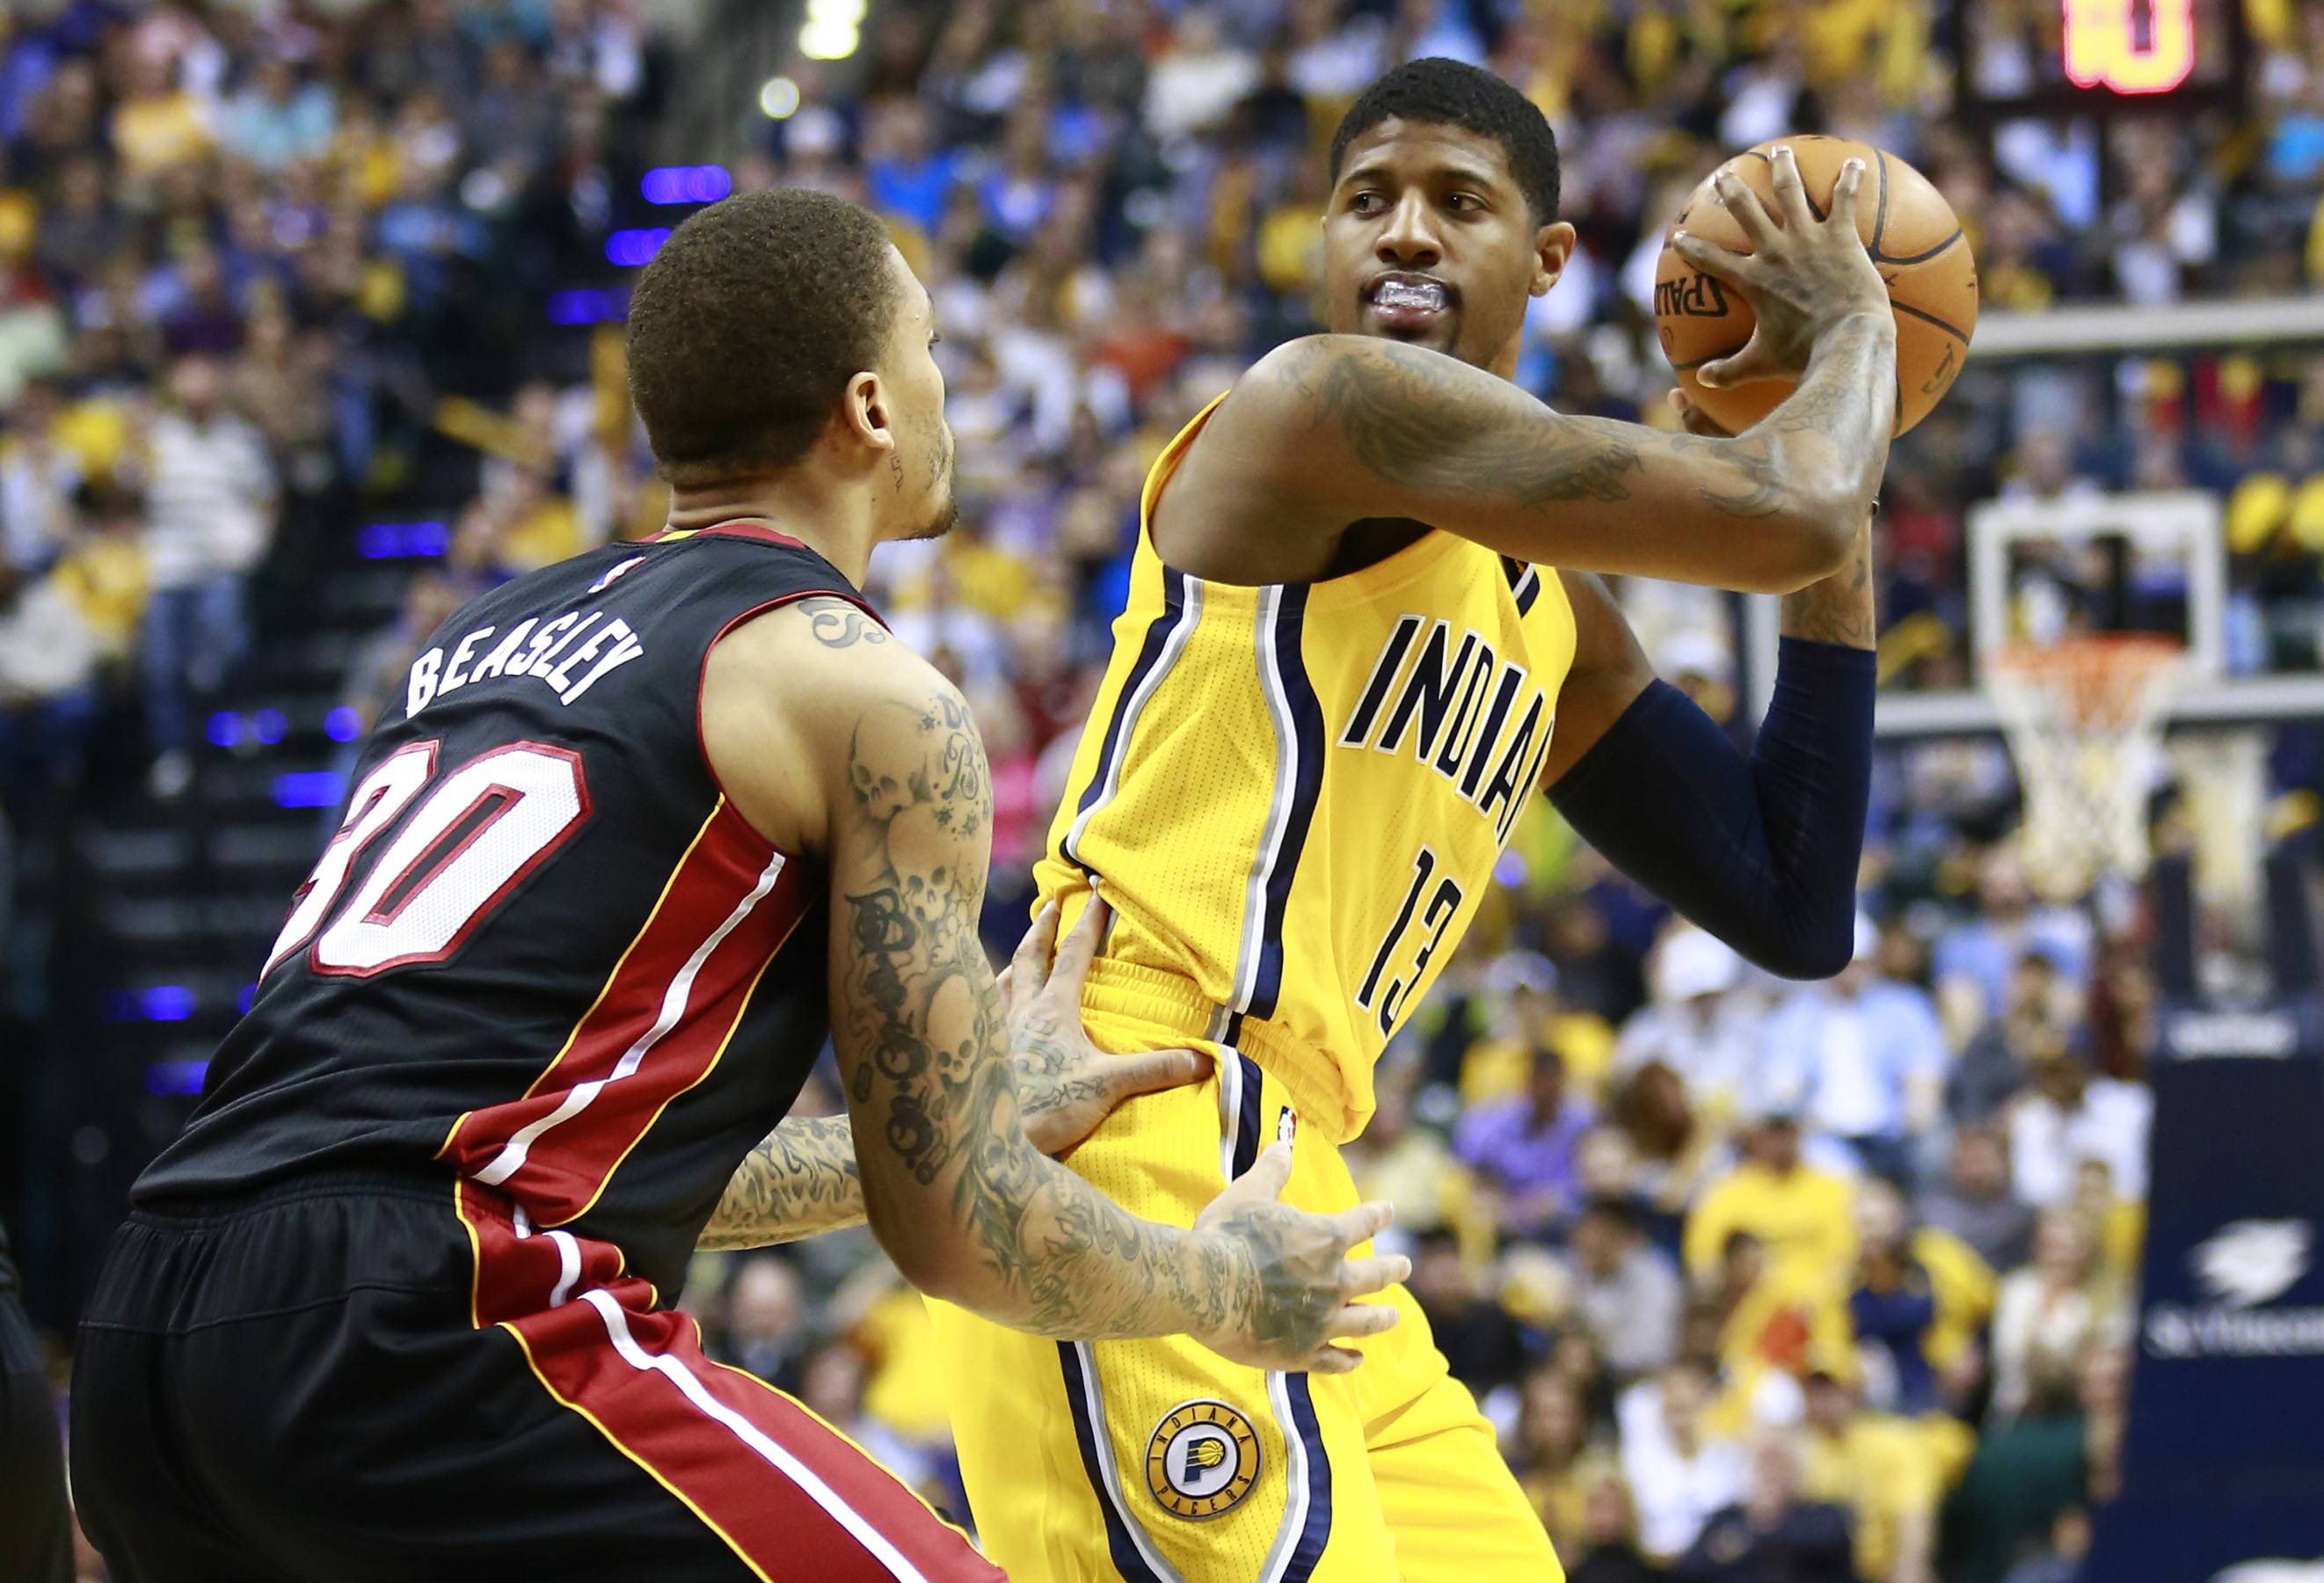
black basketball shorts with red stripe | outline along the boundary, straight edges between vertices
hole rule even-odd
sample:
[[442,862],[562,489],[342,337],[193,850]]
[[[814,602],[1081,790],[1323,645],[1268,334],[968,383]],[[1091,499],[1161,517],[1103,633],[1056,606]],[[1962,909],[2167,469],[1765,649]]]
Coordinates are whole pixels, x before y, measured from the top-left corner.
[[120,1227],[80,1330],[72,1390],[72,1471],[82,1521],[120,1583],[406,1583],[410,1579],[807,1583],[986,1583],[1002,1575],[893,1477],[788,1395],[706,1357],[694,1320],[665,1308],[611,1245],[561,1230],[538,1231],[507,1199],[449,1176],[340,1173],[287,1181],[238,1200],[149,1204]]

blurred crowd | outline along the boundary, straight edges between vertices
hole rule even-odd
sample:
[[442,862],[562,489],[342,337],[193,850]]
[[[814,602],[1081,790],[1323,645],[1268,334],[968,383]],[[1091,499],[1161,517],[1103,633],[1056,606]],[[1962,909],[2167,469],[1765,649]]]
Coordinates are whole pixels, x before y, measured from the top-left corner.
[[[500,460],[492,506],[530,554],[549,560],[612,532],[616,504],[586,479],[547,481],[564,458],[537,444],[540,390],[515,388],[528,375],[572,377],[544,305],[556,290],[600,273],[617,190],[636,181],[632,136],[649,122],[651,37],[619,0],[490,5],[156,5],[64,0],[0,9],[0,787],[16,815],[77,775],[90,735],[117,705],[142,720],[152,792],[171,798],[189,783],[202,706],[234,676],[257,633],[282,626],[353,516],[435,486],[415,469],[447,449]],[[473,488],[475,462],[447,476]]]
[[[1541,804],[1525,819],[1480,925],[1382,1070],[1380,1112],[1354,1153],[1366,1190],[1392,1197],[1437,1339],[1484,1402],[1577,1580],[2034,1583],[2067,1578],[2116,1471],[2141,1217],[2152,1001],[2135,897],[2070,910],[2037,903],[2015,849],[2007,761],[1988,746],[1883,765],[1854,966],[1824,986],[1770,981],[1609,871]],[[993,764],[995,943],[1013,940],[1036,851],[1110,642],[1145,467],[1181,424],[1268,346],[1315,327],[1323,139],[1364,83],[1398,59],[1443,54],[1489,66],[1533,95],[1557,126],[1579,248],[1562,284],[1534,304],[1517,378],[1562,409],[1668,423],[1649,290],[1664,221],[1722,152],[1800,127],[1864,136],[1923,169],[1962,215],[1995,309],[2301,293],[2324,282],[2324,7],[2246,0],[2256,64],[2241,112],[1964,130],[1943,6],[1852,0],[971,0],[935,6],[875,5],[856,59],[783,62],[791,92],[734,106],[733,186],[815,185],[879,209],[936,299],[958,453],[962,530],[875,559],[872,596],[969,693]],[[344,704],[368,722],[422,637],[480,588],[659,519],[607,333],[547,309],[562,293],[619,303],[609,255],[662,103],[665,44],[625,0],[64,3],[0,10],[0,794],[20,824],[78,781],[94,736],[124,723],[152,796],[186,791],[204,707],[286,623],[360,523],[420,514],[445,523],[394,619],[345,656]],[[2235,666],[2312,670],[2324,613],[2324,349],[2292,347],[1982,366],[1897,449],[1878,530],[1886,671],[1895,684],[1957,685],[1966,675],[1962,517],[1980,499],[2197,484],[2228,501]],[[783,1384],[939,1497],[951,1487],[941,1380],[916,1301],[859,1232],[761,1254],[706,1256],[687,1295],[721,1356]],[[1729,601],[1642,585],[1621,592],[1658,666],[1723,721],[1738,708]],[[2055,42],[2056,6],[1992,0],[1971,80],[2000,92]],[[2314,752],[2278,764],[2287,789],[2319,775]]]

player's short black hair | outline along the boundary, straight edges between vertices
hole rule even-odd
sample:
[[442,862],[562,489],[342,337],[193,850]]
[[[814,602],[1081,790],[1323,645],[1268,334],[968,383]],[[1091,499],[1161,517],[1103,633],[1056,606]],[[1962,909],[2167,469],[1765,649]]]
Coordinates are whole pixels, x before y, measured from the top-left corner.
[[1538,227],[1557,219],[1560,199],[1560,163],[1554,134],[1541,110],[1508,82],[1486,70],[1447,58],[1428,58],[1405,63],[1386,73],[1367,88],[1342,118],[1330,145],[1328,166],[1330,181],[1338,181],[1346,151],[1354,140],[1389,118],[1452,125],[1499,143]]
[[696,213],[675,229],[637,280],[630,302],[627,341],[630,388],[660,471],[673,485],[705,482],[787,466],[807,452],[853,376],[878,362],[899,305],[889,257],[890,236],[880,219],[853,203],[820,192],[783,189],[733,195]]

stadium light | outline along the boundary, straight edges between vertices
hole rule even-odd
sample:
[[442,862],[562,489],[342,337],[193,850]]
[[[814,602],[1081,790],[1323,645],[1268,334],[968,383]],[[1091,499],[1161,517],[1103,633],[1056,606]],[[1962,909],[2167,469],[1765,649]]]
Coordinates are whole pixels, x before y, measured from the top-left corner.
[[810,20],[801,29],[798,44],[801,52],[811,59],[828,60],[841,60],[853,55],[860,42],[860,32],[853,23]]
[[196,1097],[202,1092],[209,1062],[205,1059],[164,1060],[149,1063],[144,1078],[147,1093],[159,1097]]
[[762,85],[758,97],[759,108],[766,117],[775,120],[787,119],[799,109],[802,97],[798,84],[788,77],[779,75],[770,79]]
[[608,236],[605,245],[605,255],[610,263],[622,267],[641,266],[650,261],[668,239],[670,233],[668,227],[616,230]]
[[277,806],[287,809],[335,807],[345,792],[345,776],[333,771],[284,773],[275,777],[272,788],[273,800]]
[[860,42],[860,29],[866,14],[866,0],[808,0],[805,22],[799,35],[799,49],[808,57],[820,60],[838,60],[853,55]]
[[658,167],[645,171],[641,181],[641,195],[647,203],[658,206],[671,206],[714,203],[730,194],[733,186],[730,172],[723,165]]

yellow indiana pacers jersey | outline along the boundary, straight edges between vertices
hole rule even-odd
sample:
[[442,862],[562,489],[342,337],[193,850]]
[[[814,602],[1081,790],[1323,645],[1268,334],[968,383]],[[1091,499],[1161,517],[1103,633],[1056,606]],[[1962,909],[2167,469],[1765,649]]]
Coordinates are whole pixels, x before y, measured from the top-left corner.
[[1545,758],[1574,642],[1573,616],[1554,569],[1526,565],[1441,531],[1366,569],[1321,582],[1252,587],[1207,581],[1164,564],[1148,536],[1154,504],[1216,404],[1214,401],[1159,456],[1146,483],[1127,607],[1114,625],[1115,650],[1083,736],[1037,877],[1042,899],[1060,898],[1069,924],[1093,877],[1117,915],[1092,981],[1120,976],[1182,987],[1206,1013],[1185,1030],[1250,1051],[1335,1143],[1357,1134],[1373,1109],[1372,1067],[1386,1041],[1425,995],[1471,920]]

